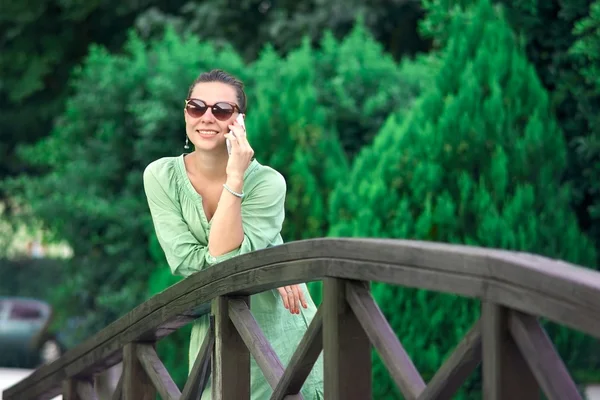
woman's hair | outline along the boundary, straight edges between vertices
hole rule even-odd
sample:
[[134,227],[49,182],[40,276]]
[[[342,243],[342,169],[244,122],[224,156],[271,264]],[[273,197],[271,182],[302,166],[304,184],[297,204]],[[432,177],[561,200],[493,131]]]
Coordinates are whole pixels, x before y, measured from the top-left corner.
[[243,82],[232,75],[220,69],[216,69],[202,73],[192,84],[189,89],[187,98],[189,98],[194,88],[198,83],[209,82],[220,82],[232,86],[236,91],[236,96],[238,101],[238,105],[242,113],[245,113],[247,104],[245,91]]

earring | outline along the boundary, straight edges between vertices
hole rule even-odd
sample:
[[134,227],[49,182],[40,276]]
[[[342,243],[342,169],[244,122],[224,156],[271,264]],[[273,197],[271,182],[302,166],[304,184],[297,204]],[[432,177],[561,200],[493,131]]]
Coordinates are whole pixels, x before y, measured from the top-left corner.
[[190,148],[189,143],[189,139],[186,134],[186,141],[184,147],[185,150],[189,150]]

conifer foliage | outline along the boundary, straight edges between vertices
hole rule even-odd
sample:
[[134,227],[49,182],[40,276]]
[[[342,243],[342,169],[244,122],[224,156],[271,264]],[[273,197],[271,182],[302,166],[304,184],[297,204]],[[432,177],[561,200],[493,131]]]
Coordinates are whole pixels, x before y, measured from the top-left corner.
[[[365,147],[355,161],[348,180],[337,187],[332,195],[330,235],[404,238],[454,243],[525,251],[563,259],[584,265],[593,265],[596,254],[589,240],[581,234],[569,206],[568,188],[559,184],[566,164],[566,143],[549,106],[548,96],[501,14],[486,0],[482,0],[462,14],[457,14],[449,26],[447,47],[442,50],[441,66],[433,87],[421,96],[407,118],[392,114],[369,147]],[[373,287],[374,296],[397,334],[426,380],[430,378],[478,315],[477,304],[459,297],[380,284]],[[375,399],[397,398],[394,384],[387,376],[380,362],[374,366]],[[572,334],[569,341],[562,341],[562,354],[568,364],[577,348],[585,348],[587,338],[556,328],[555,340]]]

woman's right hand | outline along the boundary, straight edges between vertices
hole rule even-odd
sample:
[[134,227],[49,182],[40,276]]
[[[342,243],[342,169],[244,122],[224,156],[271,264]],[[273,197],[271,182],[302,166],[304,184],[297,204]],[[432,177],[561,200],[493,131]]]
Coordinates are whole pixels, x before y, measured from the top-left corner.
[[300,314],[300,304],[304,308],[308,307],[301,285],[289,285],[277,289],[282,297],[285,308],[289,310],[293,314]]
[[245,128],[236,121],[229,127],[232,132],[224,135],[231,142],[231,151],[226,169],[228,179],[243,181],[244,175],[254,156],[254,152],[247,139]]

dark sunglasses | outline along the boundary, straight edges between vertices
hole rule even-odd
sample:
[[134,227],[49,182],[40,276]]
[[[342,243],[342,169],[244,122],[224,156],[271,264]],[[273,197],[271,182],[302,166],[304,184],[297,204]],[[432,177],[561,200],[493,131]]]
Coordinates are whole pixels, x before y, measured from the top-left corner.
[[185,109],[190,116],[194,118],[198,118],[204,115],[210,106],[212,113],[217,120],[224,121],[230,118],[235,111],[241,112],[239,108],[236,104],[232,104],[227,102],[218,102],[211,106],[208,105],[203,101],[199,99],[194,99],[190,98],[185,100]]

